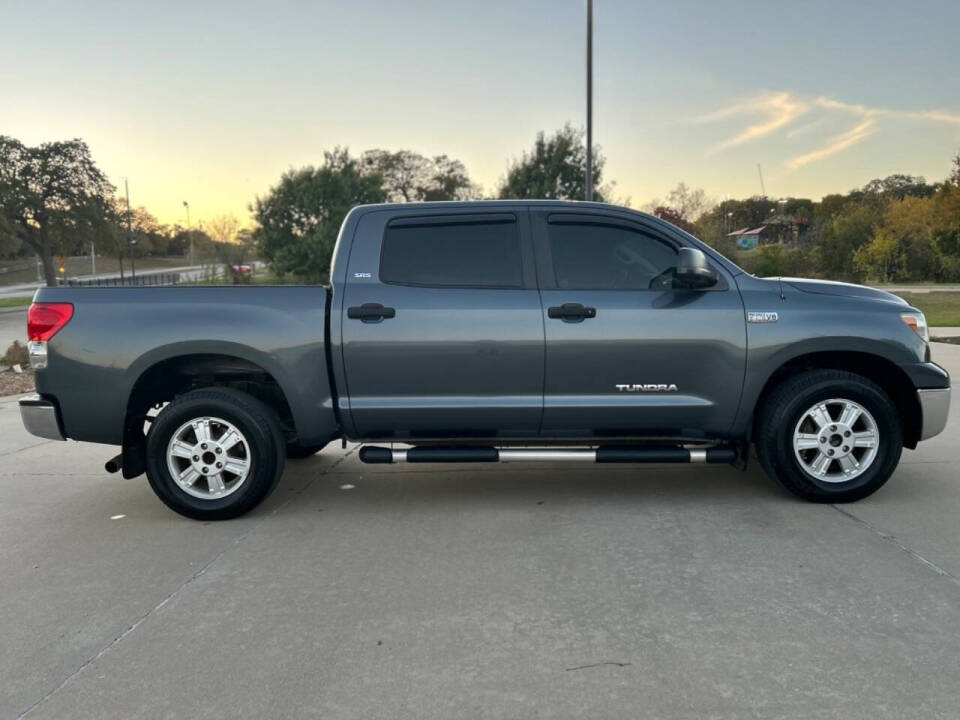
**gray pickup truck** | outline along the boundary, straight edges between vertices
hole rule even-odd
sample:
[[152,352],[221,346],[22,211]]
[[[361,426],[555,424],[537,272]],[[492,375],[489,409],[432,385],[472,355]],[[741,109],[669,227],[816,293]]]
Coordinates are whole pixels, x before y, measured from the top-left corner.
[[330,286],[39,289],[27,323],[38,394],[20,401],[23,423],[34,435],[121,446],[106,468],[132,478],[145,473],[156,494],[173,510],[196,519],[225,519],[251,510],[275,488],[287,459],[308,457],[335,439],[363,442],[359,458],[368,463],[555,461],[611,463],[714,462],[746,466],[751,443],[764,470],[795,494],[810,501],[845,502],[865,497],[886,483],[903,452],[944,429],[950,400],[949,375],[931,360],[925,316],[892,294],[855,285],[798,279],[753,277],[701,242],[666,222],[632,210],[592,202],[506,201],[361,206],[351,211],[343,223],[333,257]]

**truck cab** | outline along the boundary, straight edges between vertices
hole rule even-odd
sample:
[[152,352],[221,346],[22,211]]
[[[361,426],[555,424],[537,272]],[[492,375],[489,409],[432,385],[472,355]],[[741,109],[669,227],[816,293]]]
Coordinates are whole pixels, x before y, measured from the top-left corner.
[[676,278],[679,250],[690,246],[659,224],[632,214],[571,204],[539,205],[495,203],[487,208],[397,207],[357,212],[348,254],[337,248],[334,269],[334,301],[342,353],[345,427],[351,437],[401,440],[462,438],[481,439],[568,439],[625,438],[637,436],[729,437],[737,410],[748,352],[743,304],[730,268],[719,258],[708,258],[712,283],[690,288]]

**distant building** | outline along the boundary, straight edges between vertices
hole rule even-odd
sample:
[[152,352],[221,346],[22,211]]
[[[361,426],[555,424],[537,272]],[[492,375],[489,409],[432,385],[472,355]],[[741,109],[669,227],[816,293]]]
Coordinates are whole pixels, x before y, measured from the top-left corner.
[[754,249],[760,244],[765,244],[771,241],[771,238],[762,237],[768,226],[761,226],[753,229],[746,228],[729,233],[727,237],[731,237],[736,240],[738,247],[745,249]]
[[745,228],[729,233],[728,237],[734,238],[741,249],[754,249],[760,245],[783,244],[791,244],[795,247],[799,246],[801,237],[808,227],[808,222],[806,218],[787,215],[770,216],[764,225],[752,228]]

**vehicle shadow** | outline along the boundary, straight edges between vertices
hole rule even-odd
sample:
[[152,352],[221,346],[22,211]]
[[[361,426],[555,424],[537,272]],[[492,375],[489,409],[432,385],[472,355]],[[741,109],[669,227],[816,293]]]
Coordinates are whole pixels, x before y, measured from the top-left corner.
[[472,505],[479,509],[500,509],[538,505],[616,504],[642,506],[666,503],[700,505],[706,502],[749,504],[760,501],[799,502],[764,474],[753,461],[746,472],[724,465],[588,465],[553,463],[520,464],[362,465],[353,455],[334,463],[322,455],[308,460],[290,464],[276,492],[283,497],[294,493],[299,495],[298,501],[283,508],[281,512],[295,512],[304,504],[348,506],[354,511],[381,510],[390,505],[440,507],[447,505]]

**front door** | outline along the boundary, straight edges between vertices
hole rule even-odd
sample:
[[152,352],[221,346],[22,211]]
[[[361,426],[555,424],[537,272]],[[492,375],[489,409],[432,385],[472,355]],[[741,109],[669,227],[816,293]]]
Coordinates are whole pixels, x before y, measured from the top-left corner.
[[722,436],[731,426],[738,407],[746,358],[744,312],[738,291],[724,269],[716,267],[721,283],[709,290],[673,289],[678,243],[651,224],[603,214],[542,212],[533,213],[546,343],[543,435],[550,437]]
[[396,210],[368,214],[357,228],[349,262],[343,308],[343,352],[350,413],[356,437],[395,439],[533,437],[538,433],[542,410],[544,333],[526,211],[428,214]]

